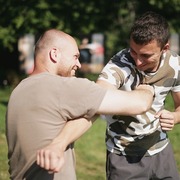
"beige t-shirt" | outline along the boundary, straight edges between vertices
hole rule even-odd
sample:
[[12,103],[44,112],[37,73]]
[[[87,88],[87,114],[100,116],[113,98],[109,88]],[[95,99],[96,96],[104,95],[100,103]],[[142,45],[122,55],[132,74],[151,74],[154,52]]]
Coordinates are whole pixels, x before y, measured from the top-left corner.
[[53,138],[55,138],[68,120],[80,117],[91,118],[96,112],[106,92],[106,91],[94,83],[87,80],[73,77],[69,78],[52,75],[48,73],[44,73],[32,76],[22,81],[13,91],[9,100],[7,115],[7,130],[8,154],[10,167],[9,171],[12,179],[17,180],[23,179],[24,173],[25,175],[24,179],[57,179],[76,180],[75,169],[75,165],[73,147],[71,146],[66,152],[66,161],[63,170],[59,173],[49,175],[46,171],[38,167],[35,162],[36,160],[36,151],[42,148],[51,142]]

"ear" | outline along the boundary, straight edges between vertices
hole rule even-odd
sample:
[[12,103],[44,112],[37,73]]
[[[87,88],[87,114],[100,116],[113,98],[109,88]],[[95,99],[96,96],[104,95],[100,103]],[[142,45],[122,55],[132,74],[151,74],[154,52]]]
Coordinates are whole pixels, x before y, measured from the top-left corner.
[[58,49],[54,47],[54,48],[51,49],[49,53],[50,58],[53,63],[57,63],[57,62],[60,57],[59,58],[60,54],[60,53]]
[[167,42],[163,48],[163,52],[167,52],[165,51],[169,50],[170,44],[169,46],[169,41],[168,44]]

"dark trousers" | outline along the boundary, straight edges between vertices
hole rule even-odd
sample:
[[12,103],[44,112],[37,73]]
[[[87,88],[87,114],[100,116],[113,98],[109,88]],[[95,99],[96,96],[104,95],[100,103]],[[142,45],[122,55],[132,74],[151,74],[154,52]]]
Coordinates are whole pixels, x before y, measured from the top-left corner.
[[136,156],[128,156],[118,155],[114,153],[107,152],[106,170],[106,174],[107,180],[180,180],[174,157],[172,148],[170,144],[168,144],[166,148],[164,150],[157,154],[152,156],[142,156],[144,157]]

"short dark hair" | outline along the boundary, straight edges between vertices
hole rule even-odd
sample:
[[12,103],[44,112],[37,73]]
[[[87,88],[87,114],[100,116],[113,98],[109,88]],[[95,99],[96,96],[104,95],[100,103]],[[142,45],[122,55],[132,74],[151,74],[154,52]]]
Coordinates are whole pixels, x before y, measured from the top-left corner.
[[152,41],[152,40],[156,40],[158,44],[162,49],[164,46],[168,41],[170,36],[169,27],[169,26],[165,18],[158,14],[154,12],[150,11],[148,11],[138,18],[135,21],[131,29],[130,34],[130,38],[132,38],[135,43],[140,44],[146,44]]

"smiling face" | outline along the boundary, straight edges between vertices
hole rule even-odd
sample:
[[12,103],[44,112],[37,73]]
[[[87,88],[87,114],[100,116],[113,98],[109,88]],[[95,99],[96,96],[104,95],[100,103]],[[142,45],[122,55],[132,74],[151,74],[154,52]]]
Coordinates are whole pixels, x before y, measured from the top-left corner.
[[62,76],[67,77],[75,76],[75,74],[78,68],[81,68],[81,63],[80,65],[79,58],[80,54],[79,53],[78,47],[74,39],[72,38],[67,38],[69,39],[65,42],[63,48],[62,46],[60,50],[61,54],[61,58],[59,62],[59,67],[58,74]]
[[159,46],[156,40],[153,40],[146,44],[136,44],[131,37],[130,42],[130,53],[132,57],[133,58],[137,68],[138,69],[141,71],[148,72],[153,72],[157,71],[157,70],[159,66],[162,54],[164,52],[169,48],[168,44],[167,44],[162,48]]
[[80,55],[78,47],[76,42],[74,38],[68,34],[61,31],[55,29],[51,29],[44,32],[37,42],[35,46],[35,56],[34,54],[35,60],[35,67],[33,73],[34,74],[45,72],[47,72],[65,77],[68,77],[75,76],[75,73],[78,68],[81,68],[81,65],[79,61],[79,57]]
[[140,71],[149,72],[153,72],[157,71],[158,68],[161,60],[162,54],[169,49],[169,45],[168,43],[170,35],[169,31],[169,27],[167,22],[165,18],[160,15],[150,11],[145,13],[138,18],[137,18],[132,27],[130,33],[130,53],[137,67]]

